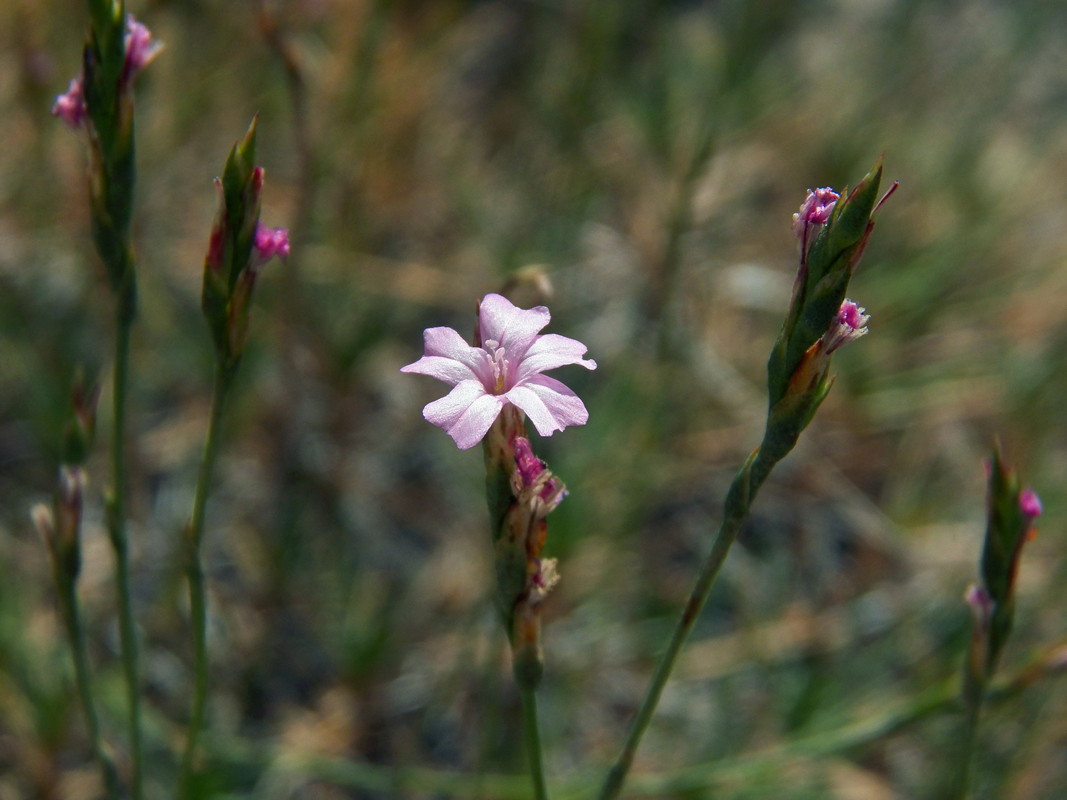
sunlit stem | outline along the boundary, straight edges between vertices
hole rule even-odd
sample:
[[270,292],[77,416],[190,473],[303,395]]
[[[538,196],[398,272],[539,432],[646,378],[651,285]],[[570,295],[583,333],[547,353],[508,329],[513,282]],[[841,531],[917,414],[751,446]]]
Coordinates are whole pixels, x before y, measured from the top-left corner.
[[761,457],[761,451],[757,451],[739,472],[731,485],[725,505],[724,517],[713,545],[676,626],[666,650],[661,657],[621,751],[606,778],[599,795],[600,800],[612,800],[618,797],[644,734],[647,729],[682,648],[698,619],[738,532],[747,517],[753,498],[775,464]]

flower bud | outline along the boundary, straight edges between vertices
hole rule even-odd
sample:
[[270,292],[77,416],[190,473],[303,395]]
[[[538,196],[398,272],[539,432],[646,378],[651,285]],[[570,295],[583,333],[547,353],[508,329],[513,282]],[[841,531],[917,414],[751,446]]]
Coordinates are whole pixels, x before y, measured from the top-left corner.
[[62,459],[65,464],[76,465],[83,464],[87,458],[94,438],[97,407],[100,396],[101,387],[97,384],[87,388],[83,374],[79,371],[75,378],[71,394],[71,402],[64,428],[62,452]]

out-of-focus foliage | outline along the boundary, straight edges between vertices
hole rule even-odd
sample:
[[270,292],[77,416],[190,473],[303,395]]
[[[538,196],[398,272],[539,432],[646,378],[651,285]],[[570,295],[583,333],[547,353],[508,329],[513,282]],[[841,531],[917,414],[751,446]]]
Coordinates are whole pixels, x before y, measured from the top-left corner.
[[[130,6],[167,48],[138,80],[138,191],[134,227],[142,301],[134,342],[131,412],[131,522],[138,617],[143,629],[152,796],[165,792],[187,712],[191,656],[178,548],[206,427],[212,350],[198,301],[218,164],[258,111],[260,160],[268,170],[263,217],[293,227],[292,259],[262,274],[243,371],[235,389],[206,530],[213,695],[208,715],[215,746],[204,789],[239,797],[312,797],[306,780],[244,756],[236,742],[386,765],[420,765],[474,774],[522,769],[518,702],[490,598],[492,583],[481,459],[420,419],[441,386],[397,371],[419,355],[424,326],[472,327],[475,300],[536,263],[552,277],[552,331],[584,340],[601,368],[565,376],[589,407],[590,423],[534,444],[572,493],[551,519],[546,555],[561,558],[562,583],[547,605],[543,721],[551,780],[596,774],[612,758],[715,527],[727,481],[763,432],[766,358],[785,312],[797,259],[789,222],[808,187],[856,183],[880,152],[901,188],[886,207],[850,295],[871,313],[870,335],[837,356],[838,382],[799,446],[765,486],[641,750],[635,772],[658,772],[756,751],[857,719],[959,672],[969,636],[963,589],[976,576],[984,514],[982,459],[995,435],[1046,503],[1040,536],[1023,556],[1014,633],[1000,664],[1009,673],[1040,645],[1064,637],[1067,344],[1067,13],[1062,4],[909,0],[619,2],[615,0],[308,0],[274,3],[157,0]],[[77,66],[88,13],[79,0],[10,0],[0,6],[0,798],[94,796],[44,545],[33,534],[27,510],[53,486],[69,384],[77,365],[107,378],[111,296],[90,242],[83,143],[48,112]],[[939,755],[954,726],[943,715],[827,759],[792,758],[694,797],[860,798],[925,797],[944,767]],[[977,797],[1023,800],[1067,795],[1067,686],[1048,681],[985,716],[978,748]],[[93,454],[81,588],[108,737],[120,748],[122,704],[110,552],[101,520],[106,454]],[[521,306],[546,300],[529,284],[514,295]],[[313,796],[394,797],[383,788]],[[110,398],[103,393],[99,426],[105,436]]]

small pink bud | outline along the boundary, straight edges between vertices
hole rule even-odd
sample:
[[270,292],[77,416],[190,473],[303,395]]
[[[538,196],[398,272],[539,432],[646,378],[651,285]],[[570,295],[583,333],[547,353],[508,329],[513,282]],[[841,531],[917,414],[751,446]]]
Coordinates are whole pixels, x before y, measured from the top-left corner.
[[830,354],[840,347],[868,333],[867,323],[870,316],[865,314],[865,308],[860,307],[847,298],[841,305],[836,319],[823,338],[825,353]]
[[251,179],[253,196],[258,197],[261,193],[265,175],[265,169],[261,166],[256,166],[253,170]]
[[263,265],[275,256],[283,259],[289,255],[290,249],[288,230],[281,227],[271,229],[258,222],[255,234],[254,243],[253,268]]
[[975,584],[970,586],[965,594],[964,598],[971,610],[975,623],[979,628],[987,629],[992,616],[994,605],[994,601],[988,591],[983,587]]
[[139,71],[149,64],[158,54],[164,45],[153,38],[147,27],[128,14],[126,22],[125,47],[126,57],[124,75],[125,81],[131,81]]
[[1019,498],[1020,509],[1024,515],[1032,521],[1042,514],[1043,508],[1040,499],[1032,489],[1028,487],[1021,492]]
[[793,230],[798,239],[803,239],[806,230],[809,225],[824,224],[828,221],[837,201],[840,197],[832,188],[826,187],[813,191],[809,189],[805,200],[801,206],[798,213],[793,215]]
[[71,80],[67,92],[57,97],[51,111],[53,115],[61,118],[67,126],[73,129],[78,129],[86,117],[86,107],[82,87],[82,78],[80,74],[79,76]]
[[533,454],[530,442],[524,437],[517,437],[512,441],[516,462],[516,466],[524,487],[532,486],[536,479],[543,471],[545,467],[544,463]]

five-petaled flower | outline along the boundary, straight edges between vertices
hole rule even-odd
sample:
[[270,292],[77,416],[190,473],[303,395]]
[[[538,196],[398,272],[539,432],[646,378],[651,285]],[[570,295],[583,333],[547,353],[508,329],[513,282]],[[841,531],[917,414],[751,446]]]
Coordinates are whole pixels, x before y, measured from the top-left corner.
[[570,426],[586,424],[588,413],[582,401],[564,384],[540,373],[562,366],[576,364],[595,370],[596,362],[582,358],[587,351],[586,346],[576,340],[555,334],[538,335],[550,320],[549,310],[542,305],[528,310],[518,308],[500,294],[488,294],[479,306],[480,346],[472,347],[453,329],[445,327],[428,328],[424,333],[424,356],[400,371],[427,375],[449,383],[454,387],[447,396],[424,407],[423,414],[426,420],[444,429],[461,449],[471,448],[483,438],[507,402],[524,411],[541,435],[546,436]]

